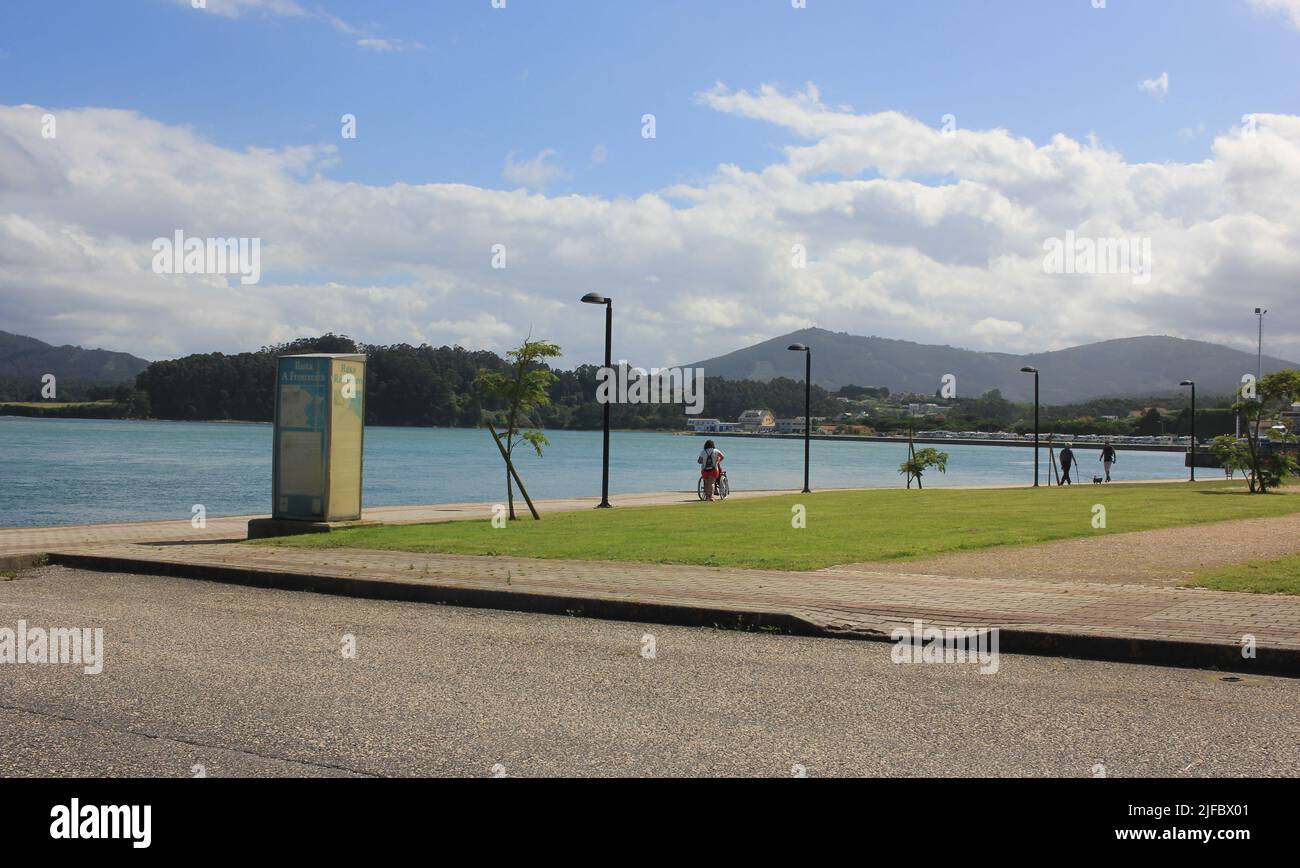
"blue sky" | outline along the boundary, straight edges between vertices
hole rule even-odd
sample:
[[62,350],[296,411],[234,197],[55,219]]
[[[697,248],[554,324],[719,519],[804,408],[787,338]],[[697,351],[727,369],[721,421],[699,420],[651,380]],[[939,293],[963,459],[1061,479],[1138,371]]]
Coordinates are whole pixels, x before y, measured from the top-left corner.
[[[599,355],[600,339],[574,298],[595,289],[619,299],[620,354],[649,365],[689,362],[807,326],[993,350],[1034,351],[1135,334],[1168,334],[1251,347],[1256,304],[1284,312],[1300,281],[1300,0],[1070,0],[810,0],[803,10],[784,0],[512,0],[498,10],[487,0],[210,0],[199,10],[187,0],[11,0],[0,7],[0,327],[48,340],[124,349],[153,359],[216,349],[235,351],[331,329],[373,342],[453,343],[503,350],[531,331],[561,341],[572,360]],[[151,241],[174,234],[262,239],[262,281],[251,288],[221,275],[160,274],[150,267]],[[1152,249],[1152,279],[1139,284],[1123,273],[1051,274],[1043,264],[1043,246],[1066,235],[1131,239]],[[1271,349],[1300,359],[1300,325],[1275,313]],[[357,138],[340,137],[342,115],[357,116]],[[497,244],[510,251],[505,271],[488,264]],[[657,138],[641,137],[644,114],[656,115]],[[58,137],[43,135],[43,118],[58,118]],[[807,267],[792,267],[795,246],[806,248]],[[956,135],[942,134],[945,114],[955,116]]]
[[[129,108],[170,124],[189,125],[212,141],[237,149],[338,141],[338,117],[357,114],[360,136],[344,146],[330,176],[370,184],[453,182],[509,188],[501,173],[507,153],[523,161],[551,148],[554,163],[570,174],[549,191],[631,196],[699,177],[725,161],[756,169],[793,137],[711,112],[692,98],[719,80],[737,88],[771,84],[794,90],[814,81],[827,103],[866,112],[894,109],[936,126],[951,112],[962,127],[1007,129],[1041,143],[1059,131],[1080,140],[1092,132],[1131,161],[1202,160],[1215,133],[1238,123],[1244,110],[1292,113],[1300,103],[1300,55],[1295,34],[1237,0],[1112,0],[1100,11],[1087,0],[924,0],[920,2],[813,0],[801,11],[782,0],[510,0],[503,11],[484,0],[301,2],[379,37],[421,44],[400,52],[366,49],[322,19],[249,10],[236,19],[195,11],[170,0],[6,3],[0,65],[0,102]],[[1166,72],[1173,83],[1162,102],[1138,90],[1138,83]],[[659,128],[654,150],[641,147],[640,117],[655,112]],[[598,145],[609,155],[602,164],[591,159]]]

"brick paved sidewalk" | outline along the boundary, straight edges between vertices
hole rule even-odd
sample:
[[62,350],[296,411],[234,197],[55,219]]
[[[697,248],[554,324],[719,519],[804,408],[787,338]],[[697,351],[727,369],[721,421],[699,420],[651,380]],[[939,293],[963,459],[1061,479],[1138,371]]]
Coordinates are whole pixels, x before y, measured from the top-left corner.
[[[282,588],[530,611],[567,612],[637,621],[756,627],[771,626],[809,634],[871,639],[887,638],[893,627],[920,619],[932,626],[1000,627],[1003,650],[1300,674],[1300,598],[1111,584],[893,574],[848,567],[796,573],[687,566],[474,557],[340,549],[323,550],[225,544],[107,544],[51,553],[55,562],[101,569],[186,576]],[[1246,634],[1255,636],[1260,650],[1257,659],[1244,658],[1238,646]]]
[[908,561],[862,564],[863,568],[895,573],[917,573],[988,578],[1016,578],[1172,587],[1186,584],[1202,572],[1250,561],[1275,559],[1300,554],[1300,513],[1279,516],[1207,523],[1135,532],[1082,537],[1028,545],[948,552]]

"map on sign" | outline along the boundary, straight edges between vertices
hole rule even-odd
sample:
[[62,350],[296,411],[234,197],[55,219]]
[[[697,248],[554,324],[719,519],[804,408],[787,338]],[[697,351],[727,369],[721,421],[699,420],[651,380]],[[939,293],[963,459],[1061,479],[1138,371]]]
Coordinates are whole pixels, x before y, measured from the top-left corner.
[[287,384],[281,388],[280,403],[281,424],[286,428],[315,429],[323,428],[323,400],[321,395],[297,385]]
[[329,420],[330,362],[324,358],[289,358],[280,359],[276,427],[276,515],[309,518],[320,514],[326,493],[327,428]]

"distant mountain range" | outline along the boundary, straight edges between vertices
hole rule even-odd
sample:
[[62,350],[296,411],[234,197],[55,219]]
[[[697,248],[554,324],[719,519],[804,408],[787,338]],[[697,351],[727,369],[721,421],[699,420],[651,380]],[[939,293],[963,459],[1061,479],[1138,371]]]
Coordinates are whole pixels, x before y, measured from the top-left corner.
[[[958,396],[976,397],[996,388],[1008,399],[1024,401],[1032,399],[1032,377],[1019,371],[1024,365],[1040,368],[1042,399],[1045,404],[1063,404],[1101,397],[1154,396],[1177,393],[1181,379],[1194,379],[1202,396],[1228,396],[1235,391],[1243,374],[1256,371],[1256,355],[1211,343],[1163,336],[1146,336],[1098,342],[1051,352],[1022,355],[976,351],[810,328],[792,333],[698,363],[708,376],[765,382],[781,376],[802,380],[804,359],[786,348],[796,342],[813,347],[813,382],[832,391],[846,385],[887,386],[891,391],[934,395],[946,374],[956,375]],[[51,372],[61,379],[129,383],[151,363],[127,353],[65,345],[56,347],[36,339],[0,331],[0,377],[35,378]],[[1285,368],[1300,368],[1300,364],[1266,356],[1262,365],[1265,373]]]
[[[1103,397],[1154,396],[1177,393],[1182,379],[1194,380],[1203,396],[1229,396],[1237,390],[1242,375],[1256,371],[1256,355],[1215,344],[1164,336],[1145,336],[1098,342],[1057,351],[1023,355],[983,352],[876,337],[863,337],[811,327],[695,364],[705,369],[706,376],[767,381],[780,376],[803,380],[804,355],[787,350],[791,343],[804,343],[813,349],[813,382],[832,391],[846,385],[887,386],[892,391],[933,395],[947,373],[957,377],[957,395],[974,398],[996,388],[1009,400],[1032,400],[1033,376],[1019,372],[1025,365],[1039,368],[1042,403],[1063,404]],[[1266,356],[1262,359],[1264,374],[1284,368],[1300,368],[1298,364]]]
[[148,361],[126,353],[66,345],[57,347],[33,338],[0,331],[0,377],[38,378],[47,373],[54,374],[58,379],[115,382],[130,382],[149,365]]

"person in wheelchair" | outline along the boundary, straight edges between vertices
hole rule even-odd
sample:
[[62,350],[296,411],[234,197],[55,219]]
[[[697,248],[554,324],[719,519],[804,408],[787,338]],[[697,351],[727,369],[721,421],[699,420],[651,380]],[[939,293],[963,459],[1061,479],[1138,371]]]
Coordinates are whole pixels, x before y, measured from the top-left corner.
[[714,501],[714,488],[722,472],[721,466],[725,456],[717,447],[712,439],[706,441],[703,449],[697,459],[697,463],[701,466],[701,475],[704,487],[705,501]]

